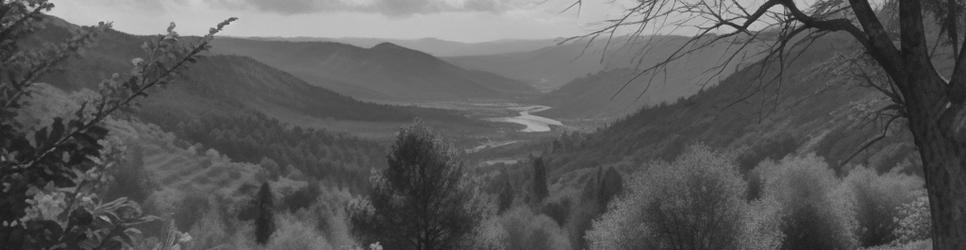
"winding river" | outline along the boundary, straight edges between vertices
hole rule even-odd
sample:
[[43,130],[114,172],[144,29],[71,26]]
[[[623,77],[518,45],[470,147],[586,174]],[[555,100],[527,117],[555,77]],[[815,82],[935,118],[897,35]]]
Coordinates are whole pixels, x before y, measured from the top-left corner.
[[551,109],[551,107],[542,105],[531,105],[529,106],[521,106],[509,107],[508,109],[519,112],[519,116],[490,118],[488,120],[492,121],[512,123],[520,124],[526,127],[519,132],[547,132],[551,130],[551,126],[564,126],[560,121],[545,117],[534,115],[532,114],[535,113]]

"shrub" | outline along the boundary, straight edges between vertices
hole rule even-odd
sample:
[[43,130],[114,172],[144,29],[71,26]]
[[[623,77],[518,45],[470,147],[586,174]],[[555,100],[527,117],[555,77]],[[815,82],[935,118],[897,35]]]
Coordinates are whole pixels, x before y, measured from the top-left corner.
[[320,250],[335,249],[323,235],[309,224],[304,223],[304,220],[290,216],[281,216],[276,223],[279,225],[278,229],[265,246],[265,249],[276,250]]
[[745,185],[734,165],[726,156],[712,152],[704,146],[694,146],[672,163],[654,163],[645,170],[635,175],[628,184],[628,193],[614,204],[600,220],[594,222],[592,231],[587,234],[591,249],[738,249],[742,241],[746,206],[744,201]]
[[537,215],[524,206],[510,210],[505,213],[500,220],[502,227],[505,232],[505,238],[503,244],[504,249],[509,250],[548,249],[569,249],[570,247],[565,231],[560,228],[559,225],[550,218],[544,215]]
[[901,244],[929,239],[931,235],[931,215],[928,197],[924,192],[911,202],[901,205],[898,210],[898,214],[893,220],[897,226],[894,232],[897,238],[896,242]]
[[922,191],[924,181],[918,177],[902,174],[893,173],[877,174],[872,168],[858,167],[851,171],[843,180],[843,192],[850,197],[843,198],[849,201],[858,226],[856,234],[860,244],[866,247],[887,244],[898,239],[894,233],[898,228],[897,222],[893,218],[899,217],[899,210],[902,205],[911,202],[915,199],[918,192]]
[[843,200],[837,200],[833,192],[839,183],[833,172],[822,159],[811,154],[803,157],[787,157],[776,165],[768,164],[763,164],[759,166],[764,177],[764,200],[774,200],[780,207],[781,231],[785,235],[781,249],[852,249],[857,245],[853,232],[855,225],[851,218],[851,212]]
[[0,61],[4,62],[0,70],[0,104],[0,151],[3,155],[0,160],[0,219],[5,225],[0,228],[0,245],[10,249],[89,248],[118,248],[129,247],[139,236],[134,227],[157,219],[143,214],[137,202],[123,198],[106,200],[98,194],[107,183],[109,170],[120,161],[123,145],[110,137],[104,124],[116,111],[127,109],[138,96],[146,96],[147,91],[168,83],[202,52],[208,49],[212,37],[235,18],[220,23],[201,39],[190,39],[198,44],[192,47],[183,47],[173,25],[169,26],[168,33],[147,39],[142,48],[147,59],[133,58],[130,73],[114,74],[102,81],[99,88],[68,114],[58,114],[39,122],[19,119],[20,113],[54,113],[47,110],[29,112],[30,99],[37,90],[37,82],[93,42],[98,35],[109,32],[110,24],[99,23],[96,27],[73,28],[63,41],[51,42],[51,37],[36,32],[52,22],[47,14],[55,5],[45,0],[0,1],[3,14],[0,26]]
[[557,224],[562,225],[566,225],[567,220],[570,215],[572,203],[570,197],[560,197],[555,200],[546,202],[546,204],[541,208],[541,213],[548,216],[554,220]]

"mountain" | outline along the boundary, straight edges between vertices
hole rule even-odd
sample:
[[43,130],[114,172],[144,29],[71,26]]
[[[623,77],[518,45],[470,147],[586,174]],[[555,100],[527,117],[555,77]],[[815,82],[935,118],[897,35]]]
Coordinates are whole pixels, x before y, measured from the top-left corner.
[[[230,55],[213,55],[201,58],[197,63],[191,65],[178,81],[167,86],[141,102],[140,114],[158,117],[163,115],[173,119],[188,119],[202,115],[243,115],[254,112],[261,113],[293,124],[314,127],[325,127],[336,130],[353,132],[363,124],[379,124],[381,134],[391,134],[394,127],[420,118],[430,122],[466,124],[476,123],[454,112],[425,108],[393,106],[360,101],[323,88],[308,84],[299,78],[250,58]],[[95,89],[101,79],[108,79],[113,72],[128,72],[131,67],[130,60],[142,54],[140,46],[147,38],[111,30],[100,35],[93,46],[84,50],[81,57],[68,60],[61,70],[49,74],[42,80],[65,90]],[[65,39],[74,25],[53,19],[54,24],[36,34],[38,41],[56,41]],[[343,121],[338,127],[318,125],[332,125],[336,121]]]
[[293,74],[312,84],[354,97],[373,101],[392,102],[464,101],[471,99],[503,99],[529,95],[536,93],[533,88],[523,83],[486,72],[468,70],[455,66],[428,54],[389,43],[381,43],[369,49],[345,44],[326,42],[304,42],[264,41],[229,38],[220,38],[213,43],[215,53],[248,56]]
[[297,37],[246,37],[246,39],[272,41],[309,42],[332,42],[348,44],[360,47],[371,47],[384,42],[388,42],[428,53],[435,56],[440,57],[482,55],[498,54],[529,51],[554,45],[557,39],[536,39],[532,40],[512,39],[497,40],[484,42],[460,42],[444,40],[434,38],[408,39],[368,38],[351,37],[341,38]]
[[681,98],[690,96],[708,87],[713,86],[735,71],[755,60],[756,48],[748,46],[747,51],[739,53],[733,62],[727,62],[728,57],[735,54],[735,46],[728,41],[721,41],[703,48],[689,47],[693,52],[683,56],[665,66],[646,72],[644,70],[666,60],[672,51],[681,46],[675,44],[680,39],[673,37],[666,41],[655,41],[647,45],[652,49],[642,56],[634,58],[640,66],[632,66],[628,64],[620,65],[615,62],[621,60],[618,56],[634,53],[630,48],[617,49],[609,69],[572,80],[563,86],[539,98],[535,102],[555,107],[541,115],[559,118],[576,119],[611,120],[625,116],[647,106],[674,102]]
[[[719,84],[672,104],[659,105],[643,109],[592,134],[570,137],[557,141],[548,155],[555,174],[565,179],[577,178],[582,169],[599,166],[615,166],[632,172],[646,162],[657,160],[672,160],[687,147],[694,144],[703,144],[722,151],[736,154],[739,167],[746,171],[765,159],[780,159],[791,153],[814,153],[828,161],[830,165],[840,173],[848,170],[842,167],[849,156],[882,132],[881,121],[868,120],[874,116],[860,107],[876,107],[888,105],[877,91],[828,72],[828,67],[832,67],[836,56],[857,46],[848,37],[833,35],[816,41],[795,60],[781,67],[773,60],[745,68],[727,78]],[[874,144],[851,160],[848,164],[860,164],[877,169],[881,172],[897,171],[918,173],[918,158],[910,136],[903,125],[894,124],[888,137]],[[784,70],[781,78],[775,78],[780,69]],[[766,72],[762,74],[760,65],[765,65]]]
[[[607,70],[649,67],[665,59],[690,38],[681,36],[622,36],[607,40],[603,38],[593,40],[581,39],[558,45],[532,51],[492,55],[449,57],[444,59],[465,68],[493,72],[506,77],[526,82],[543,91],[552,91],[576,79]],[[704,56],[691,56],[699,61],[690,61],[686,62],[706,65],[723,60],[720,56],[730,49],[726,44],[731,40],[726,40],[696,52]]]

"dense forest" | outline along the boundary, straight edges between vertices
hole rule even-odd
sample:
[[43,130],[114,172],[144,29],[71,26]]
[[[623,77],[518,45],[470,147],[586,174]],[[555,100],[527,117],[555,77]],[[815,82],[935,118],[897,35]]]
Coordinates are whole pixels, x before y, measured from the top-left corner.
[[256,114],[225,117],[221,116],[203,116],[196,120],[180,121],[171,117],[153,117],[145,113],[146,121],[152,121],[181,138],[191,138],[190,142],[217,149],[222,153],[236,161],[258,163],[273,176],[283,175],[306,176],[318,179],[323,179],[342,185],[357,187],[367,179],[370,169],[378,169],[384,166],[384,147],[374,142],[363,140],[349,135],[286,125],[278,121],[257,113]]

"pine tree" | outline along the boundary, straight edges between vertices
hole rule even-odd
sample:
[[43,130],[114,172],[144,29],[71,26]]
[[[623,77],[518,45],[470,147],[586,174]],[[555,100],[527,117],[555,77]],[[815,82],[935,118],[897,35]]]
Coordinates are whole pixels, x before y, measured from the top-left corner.
[[254,222],[255,228],[256,243],[263,245],[267,243],[275,229],[273,217],[273,197],[271,188],[268,182],[264,182],[259,190],[255,201],[256,207],[256,217]]
[[509,177],[503,182],[500,192],[498,196],[498,212],[502,212],[509,208],[512,204],[514,199],[514,191],[511,183]]
[[603,210],[607,209],[607,204],[616,196],[622,191],[623,187],[623,181],[620,175],[617,170],[611,167],[598,178],[600,180],[597,200],[599,207]]
[[389,166],[373,179],[371,192],[367,201],[352,204],[349,210],[353,233],[364,243],[378,242],[387,249],[406,249],[419,250],[442,249],[463,249],[466,236],[473,232],[482,217],[481,209],[475,202],[472,190],[467,187],[463,169],[459,164],[454,162],[452,149],[443,143],[428,129],[418,124],[400,131],[387,159]]
[[532,191],[536,204],[544,200],[549,194],[547,183],[546,169],[544,161],[542,157],[535,157],[532,161],[533,173],[532,187]]

